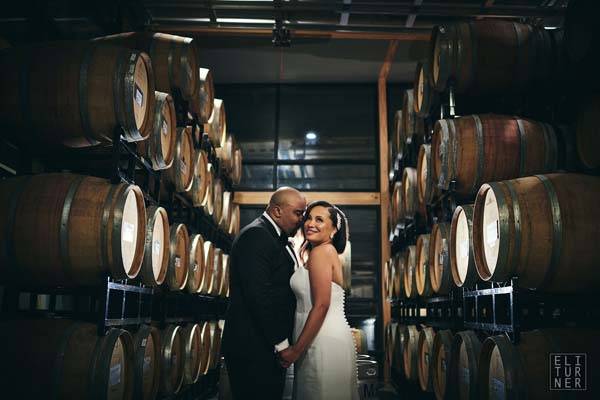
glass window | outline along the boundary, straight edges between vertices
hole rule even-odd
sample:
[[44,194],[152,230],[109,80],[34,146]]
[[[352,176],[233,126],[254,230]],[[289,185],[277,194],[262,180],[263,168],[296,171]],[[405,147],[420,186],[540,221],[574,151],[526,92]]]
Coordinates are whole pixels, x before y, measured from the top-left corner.
[[260,164],[256,165],[252,164],[243,164],[243,172],[240,184],[235,186],[235,190],[273,190],[273,166],[269,164],[264,165]]
[[251,160],[272,162],[274,158],[274,146],[276,134],[276,86],[270,85],[255,85],[222,85],[215,88],[216,97],[224,100],[226,112],[227,131],[233,135],[243,151],[244,160]]
[[278,159],[283,160],[329,160],[333,159],[376,160],[376,140],[378,136],[377,122],[376,85],[316,85],[281,85]]
[[375,191],[378,185],[376,165],[344,164],[322,165],[314,164],[316,165],[281,165],[277,167],[278,186],[291,186],[301,190],[318,190],[329,191],[358,190]]

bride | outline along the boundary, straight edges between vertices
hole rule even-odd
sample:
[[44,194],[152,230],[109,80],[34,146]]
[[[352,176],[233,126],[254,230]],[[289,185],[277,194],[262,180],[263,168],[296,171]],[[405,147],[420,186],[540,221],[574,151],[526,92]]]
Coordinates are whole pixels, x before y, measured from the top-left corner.
[[294,362],[294,371],[293,400],[327,400],[338,399],[343,400],[358,399],[355,343],[345,316],[344,305],[343,272],[338,255],[344,251],[348,237],[347,220],[341,210],[326,201],[317,201],[310,204],[307,209],[303,229],[305,240],[301,253],[301,258],[308,258],[305,267],[300,266],[289,280],[296,297],[296,308],[294,334],[294,344],[279,353],[282,366],[287,367]]

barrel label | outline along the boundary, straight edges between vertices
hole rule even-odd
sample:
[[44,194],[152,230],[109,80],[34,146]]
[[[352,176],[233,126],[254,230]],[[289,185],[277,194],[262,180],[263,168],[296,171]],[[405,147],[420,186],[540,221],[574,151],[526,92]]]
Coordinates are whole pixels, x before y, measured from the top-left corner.
[[444,254],[445,253],[441,252],[440,251],[438,259],[438,263],[439,265],[443,265],[444,263]]
[[144,338],[141,343],[141,347],[146,347],[147,342],[147,338]]
[[114,386],[121,383],[121,365],[119,362],[119,364],[112,366],[110,369],[109,386]]
[[159,255],[160,253],[161,246],[161,242],[159,240],[155,240],[154,242],[153,240],[152,251],[153,255]]
[[498,226],[498,220],[495,221],[491,223],[489,223],[486,227],[486,244],[489,246],[494,246],[496,243],[499,237]]
[[198,264],[196,263],[195,262],[193,266],[193,270],[195,273],[198,269]]
[[176,268],[180,268],[181,266],[181,261],[180,257],[175,257],[175,266]]
[[168,132],[168,125],[166,121],[164,119],[162,122],[161,131],[163,135],[163,136],[167,136]]
[[134,236],[135,228],[134,224],[129,223],[125,221],[123,223],[122,236],[122,240],[129,243],[133,243],[134,241]]
[[459,244],[459,257],[461,258],[465,258],[468,256],[469,246],[467,242],[465,241],[464,241]]
[[189,63],[184,63],[184,67],[187,79],[188,84],[189,83],[193,80],[192,79],[193,74],[192,69]]
[[428,353],[426,353],[424,354],[425,358],[424,356],[425,360],[425,363],[428,365],[430,362],[430,354]]
[[441,360],[441,366],[442,372],[446,372],[447,365],[446,364],[446,360],[445,358]]
[[177,366],[177,356],[178,355],[174,354],[172,356],[172,366],[173,368]]
[[137,84],[136,82],[135,87],[135,100],[139,107],[140,105],[140,108],[143,104],[144,95],[143,92]]
[[492,378],[490,384],[490,389],[494,396],[489,396],[491,397],[500,399],[504,399],[505,397],[505,386],[504,382],[496,378]]
[[145,356],[143,362],[143,371],[144,373],[148,370],[150,369],[152,358],[151,356]]
[[187,169],[187,165],[184,159],[181,159],[180,162],[180,171],[183,173],[185,173]]

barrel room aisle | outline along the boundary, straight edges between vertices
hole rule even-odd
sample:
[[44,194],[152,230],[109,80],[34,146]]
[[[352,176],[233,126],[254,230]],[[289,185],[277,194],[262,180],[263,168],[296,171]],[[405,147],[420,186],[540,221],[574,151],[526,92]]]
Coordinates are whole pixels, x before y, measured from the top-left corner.
[[[309,201],[325,200],[338,206],[349,220],[350,240],[340,259],[343,268],[344,312],[355,343],[359,399],[600,399],[600,313],[595,296],[600,288],[600,250],[593,243],[600,234],[600,127],[600,81],[596,69],[600,44],[594,0],[398,0],[386,1],[111,0],[86,2],[55,0],[27,2],[8,1],[0,12],[0,342],[2,399],[233,400],[221,341],[230,294],[230,254],[239,230],[263,213],[273,191],[282,186],[297,187]],[[282,399],[294,399],[294,371],[288,367]]]

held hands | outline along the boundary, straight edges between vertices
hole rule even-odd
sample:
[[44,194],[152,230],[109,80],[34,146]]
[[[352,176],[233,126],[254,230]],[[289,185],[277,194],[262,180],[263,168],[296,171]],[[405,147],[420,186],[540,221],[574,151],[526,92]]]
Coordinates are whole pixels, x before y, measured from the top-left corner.
[[300,351],[299,353],[293,345],[278,353],[279,362],[283,368],[287,368],[297,360],[300,356]]

